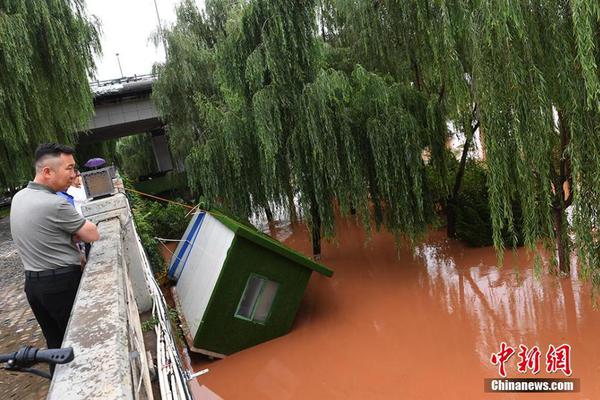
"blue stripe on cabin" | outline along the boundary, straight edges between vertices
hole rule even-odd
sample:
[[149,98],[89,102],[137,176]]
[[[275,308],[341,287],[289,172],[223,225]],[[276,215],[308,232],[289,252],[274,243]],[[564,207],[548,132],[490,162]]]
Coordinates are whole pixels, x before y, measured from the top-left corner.
[[[201,212],[198,216],[187,237],[185,238],[180,250],[177,255],[171,267],[168,272],[168,277],[171,279],[177,279],[185,267],[188,258],[201,226],[205,216],[205,212]],[[182,264],[180,269],[178,271],[179,263],[182,259],[185,254],[185,259]],[[190,247],[190,251],[187,251],[188,247]]]

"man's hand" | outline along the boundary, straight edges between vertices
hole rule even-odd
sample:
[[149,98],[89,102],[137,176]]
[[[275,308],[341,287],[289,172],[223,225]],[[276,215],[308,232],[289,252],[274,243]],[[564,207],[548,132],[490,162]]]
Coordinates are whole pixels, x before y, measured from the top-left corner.
[[74,236],[74,240],[78,239],[87,243],[90,243],[99,240],[100,237],[97,228],[95,224],[87,220],[82,227],[76,232]]

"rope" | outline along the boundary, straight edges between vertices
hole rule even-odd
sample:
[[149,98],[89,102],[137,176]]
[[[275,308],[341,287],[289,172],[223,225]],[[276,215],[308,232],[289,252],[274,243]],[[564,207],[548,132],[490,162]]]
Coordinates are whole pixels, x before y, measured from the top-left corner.
[[167,199],[157,196],[142,192],[138,191],[134,189],[128,188],[123,188],[127,191],[135,193],[144,196],[152,198],[157,200],[175,204],[179,205],[186,208],[191,209],[189,210],[199,209],[199,207],[197,206],[192,206],[188,205],[178,202]]

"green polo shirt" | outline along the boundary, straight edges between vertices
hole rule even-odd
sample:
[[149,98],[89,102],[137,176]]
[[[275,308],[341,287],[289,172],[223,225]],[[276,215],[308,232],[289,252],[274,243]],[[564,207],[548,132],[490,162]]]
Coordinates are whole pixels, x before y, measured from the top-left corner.
[[72,237],[84,224],[86,220],[76,212],[74,207],[48,187],[31,181],[27,187],[18,192],[13,198],[10,213],[10,225],[12,237],[26,270],[31,271],[44,271],[74,265],[80,265],[80,253],[72,241]]

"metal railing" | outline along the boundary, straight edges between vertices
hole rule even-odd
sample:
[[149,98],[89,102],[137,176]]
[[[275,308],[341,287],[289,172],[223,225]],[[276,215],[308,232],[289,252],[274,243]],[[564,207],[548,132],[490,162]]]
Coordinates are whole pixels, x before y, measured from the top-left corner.
[[146,80],[152,80],[156,79],[157,75],[151,73],[149,74],[135,75],[127,77],[123,77],[105,80],[98,80],[90,82],[90,88],[94,91],[100,87],[116,85],[135,82]]

